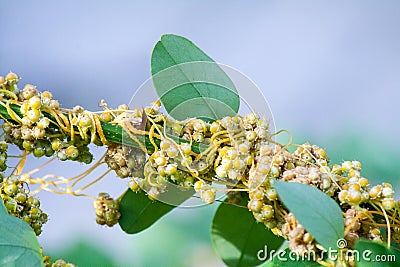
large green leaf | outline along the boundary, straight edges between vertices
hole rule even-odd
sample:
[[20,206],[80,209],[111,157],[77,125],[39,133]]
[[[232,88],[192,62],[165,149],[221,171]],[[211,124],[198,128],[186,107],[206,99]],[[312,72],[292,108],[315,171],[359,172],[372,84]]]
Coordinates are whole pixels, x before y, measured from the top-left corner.
[[333,199],[321,191],[311,186],[299,183],[292,182],[274,181],[274,186],[276,189],[280,198],[284,204],[294,215],[299,222],[316,240],[316,241],[326,249],[337,249],[337,242],[344,237],[344,221],[340,207]]
[[120,202],[120,209],[121,216],[119,220],[119,224],[124,231],[129,234],[133,234],[138,233],[146,229],[155,223],[159,219],[178,205],[184,201],[193,194],[192,192],[179,194],[175,194],[175,199],[173,200],[176,205],[172,205],[168,204],[158,201],[154,201],[150,200],[144,191],[141,191],[136,193],[129,189],[124,193],[124,194]]
[[40,248],[37,238],[32,228],[24,221],[8,214],[4,206],[3,202],[0,197],[0,266],[44,266],[41,255]]
[[359,267],[393,267],[400,266],[400,252],[394,249],[390,249],[384,244],[364,239],[360,239],[355,243],[354,249],[359,253],[353,254],[358,256],[357,265]]
[[213,245],[217,253],[228,266],[254,266],[260,264],[264,261],[265,251],[277,250],[283,242],[283,238],[276,236],[261,223],[257,223],[250,211],[248,211],[246,205],[242,208],[224,203],[222,203],[217,210],[212,223],[211,236]]
[[238,111],[240,103],[240,99],[234,84],[220,66],[189,40],[183,37],[170,34],[162,36],[155,46],[152,53],[151,63],[152,79],[158,95],[165,108],[172,117],[178,120],[183,120],[190,117],[196,117],[204,120],[211,121],[222,118],[226,116],[234,116]]
[[[260,267],[279,267],[283,266],[294,267],[319,267],[322,265],[312,260],[314,259],[307,259],[307,256],[303,259],[295,253],[291,252],[289,248],[288,248],[284,250],[280,250],[275,253],[273,258],[270,260],[261,265]],[[311,258],[311,253],[310,256]]]

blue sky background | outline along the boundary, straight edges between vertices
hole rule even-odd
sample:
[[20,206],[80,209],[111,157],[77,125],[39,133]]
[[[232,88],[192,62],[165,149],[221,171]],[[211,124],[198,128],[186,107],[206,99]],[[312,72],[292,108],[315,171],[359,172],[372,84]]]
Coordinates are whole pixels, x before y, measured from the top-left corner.
[[[334,159],[365,159],[376,167],[371,173],[374,179],[398,181],[399,172],[388,171],[388,164],[394,171],[400,159],[398,137],[400,133],[398,99],[400,95],[400,1],[251,1],[149,1],[145,2],[125,1],[1,1],[0,2],[0,73],[4,75],[11,70],[20,74],[23,79],[21,83],[33,83],[41,90],[50,90],[65,108],[79,104],[91,110],[97,110],[98,101],[104,97],[111,107],[128,102],[134,92],[150,75],[150,57],[153,46],[163,33],[172,33],[182,35],[190,39],[218,62],[234,67],[248,76],[260,87],[270,104],[277,128],[290,130],[296,140],[315,142],[335,154]],[[178,210],[148,231],[136,236],[127,236],[118,229],[100,229],[95,224],[90,201],[64,196],[55,196],[44,193],[41,197],[45,210],[51,215],[41,239],[43,246],[55,250],[66,247],[80,237],[88,236],[98,247],[107,248],[118,263],[135,262],[138,266],[156,264],[148,258],[162,258],[178,234],[188,247],[177,252],[175,257],[183,265],[203,264],[201,260],[208,259],[218,266],[218,260],[213,260],[208,238],[208,229],[214,207],[200,210]],[[116,197],[124,188],[126,183],[111,176],[102,184]],[[78,172],[85,167],[72,164],[69,168],[57,165],[50,170],[62,175]],[[194,234],[191,225],[180,225],[182,219],[201,226]],[[206,257],[197,254],[192,251],[202,251]],[[173,228],[177,223],[181,229]],[[92,191],[98,192],[101,186]]]

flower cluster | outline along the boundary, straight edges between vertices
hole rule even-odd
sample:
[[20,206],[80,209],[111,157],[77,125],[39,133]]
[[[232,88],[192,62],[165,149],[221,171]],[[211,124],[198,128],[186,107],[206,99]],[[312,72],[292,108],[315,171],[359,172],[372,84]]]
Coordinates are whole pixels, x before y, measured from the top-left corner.
[[[1,88],[11,92],[13,93],[18,91],[17,83],[20,81],[20,77],[16,74],[12,72],[10,72],[4,77],[5,76],[0,76],[0,86]],[[0,94],[3,96],[5,96],[5,91],[4,91]]]
[[383,238],[379,229],[379,228],[363,223],[368,221],[367,215],[367,211],[365,208],[361,208],[356,206],[354,206],[346,210],[344,217],[345,226],[346,234],[345,238],[349,246],[352,247],[359,238],[362,237],[370,239],[376,241],[381,241]]
[[285,216],[285,222],[282,226],[282,231],[283,235],[288,237],[290,250],[298,254],[299,255],[303,255],[308,252],[313,251],[317,251],[317,244],[311,234],[306,231],[304,227],[300,224],[298,222],[292,213],[290,213]]
[[[269,147],[265,148],[261,158],[267,162],[272,162],[265,173],[264,181],[255,188],[249,190],[249,199],[248,207],[253,213],[257,221],[262,222],[275,233],[279,234],[289,240],[289,246],[291,250],[303,254],[309,251],[319,251],[310,234],[295,220],[294,216],[285,209],[273,188],[274,179],[310,185],[324,192],[339,202],[344,213],[346,239],[350,247],[361,237],[376,241],[385,239],[376,223],[384,224],[385,220],[376,217],[371,209],[375,205],[382,207],[385,211],[394,211],[397,205],[393,198],[394,194],[392,187],[388,182],[380,185],[370,186],[368,179],[361,176],[361,163],[357,161],[346,161],[339,165],[328,166],[329,161],[324,150],[316,146],[307,143],[298,147],[292,154],[285,150]],[[375,219],[371,224],[371,218]],[[249,176],[251,180],[252,171]]]
[[[5,134],[5,141],[16,145],[22,150],[32,153],[35,157],[50,156],[56,154],[60,160],[72,160],[86,163],[90,163],[93,157],[89,150],[88,145],[90,141],[85,135],[89,122],[81,115],[82,109],[76,109],[72,114],[71,122],[66,116],[60,115],[60,106],[58,101],[53,99],[53,95],[49,91],[39,92],[36,87],[30,84],[26,84],[20,92],[17,86],[20,79],[19,76],[13,73],[9,73],[4,80],[0,78],[0,87],[4,89],[1,96],[4,101],[7,101],[7,107],[10,117],[3,125],[3,129]],[[80,135],[69,135],[65,133],[66,124],[70,123],[73,130],[74,125],[79,125],[79,131]],[[14,111],[9,105],[19,103],[19,110]],[[62,122],[64,127],[59,127]]]
[[96,211],[96,222],[101,225],[106,225],[111,227],[117,223],[120,216],[119,209],[118,211],[119,205],[118,201],[117,201],[110,197],[110,195],[106,193],[99,193],[98,197],[95,199],[94,203],[94,207]]
[[390,183],[383,183],[380,185],[370,186],[368,179],[361,176],[360,172],[362,167],[360,162],[356,161],[346,161],[339,165],[333,165],[332,172],[341,178],[337,181],[341,186],[341,190],[338,195],[338,197],[341,203],[353,206],[368,202],[369,200],[380,203],[386,210],[390,210],[395,207],[394,192]]
[[77,266],[71,263],[68,263],[65,261],[61,259],[56,260],[55,262],[51,262],[51,257],[49,256],[45,256],[42,252],[42,256],[43,262],[45,267],[75,267]]
[[7,152],[8,146],[6,142],[2,140],[0,140],[0,184],[3,180],[4,176],[3,172],[7,169]]
[[[207,204],[215,201],[216,189],[212,187],[212,182],[225,184],[231,188],[239,185],[244,187],[247,179],[247,175],[254,161],[255,151],[270,138],[268,131],[268,121],[254,113],[244,116],[227,117],[210,123],[197,119],[189,119],[181,122],[173,121],[165,115],[159,112],[159,103],[155,103],[144,110],[148,122],[146,131],[153,132],[156,137],[161,140],[158,146],[154,146],[154,151],[147,151],[150,155],[144,169],[144,177],[134,177],[131,183],[135,188],[137,184],[145,190],[151,198],[155,198],[166,190],[168,184],[173,184],[183,188],[193,188]],[[196,142],[196,147],[192,144]]]
[[146,160],[146,156],[144,152],[137,148],[130,147],[117,144],[110,144],[108,147],[105,159],[105,161],[109,168],[115,171],[118,177],[122,178],[133,177],[141,177],[143,174],[143,167]]
[[24,188],[24,184],[20,180],[18,176],[12,175],[5,178],[0,184],[0,196],[4,203],[8,213],[21,219],[28,223],[32,228],[38,236],[42,231],[42,225],[46,223],[48,219],[47,214],[43,212],[40,208],[40,202],[37,198],[28,195],[29,191]]

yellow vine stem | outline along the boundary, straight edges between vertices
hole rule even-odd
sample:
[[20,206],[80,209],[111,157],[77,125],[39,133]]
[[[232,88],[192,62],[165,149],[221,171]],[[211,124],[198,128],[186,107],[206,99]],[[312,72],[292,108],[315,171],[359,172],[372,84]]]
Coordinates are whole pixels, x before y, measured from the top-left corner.
[[78,193],[84,190],[89,187],[98,182],[106,176],[107,174],[111,172],[111,169],[106,170],[102,175],[101,175],[93,181],[84,186],[79,189],[77,189],[74,193],[75,196],[75,193]]
[[[91,125],[87,128],[79,126],[78,122],[78,118],[76,112],[68,109],[52,110],[54,109],[45,109],[44,111],[50,114],[55,120],[61,131],[65,133],[70,136],[71,140],[74,141],[76,132],[75,127],[78,129],[79,134],[84,140],[88,140],[87,129],[91,128],[90,129],[90,141],[93,143],[96,139],[98,134],[101,142],[106,145],[109,144],[102,129],[101,124],[100,116],[96,112],[92,112],[85,110],[84,115],[89,117],[91,121]],[[130,135],[131,139],[135,136]],[[127,128],[125,124],[120,126],[124,126]],[[139,146],[142,145],[138,141]],[[63,114],[66,112],[67,116]]]
[[335,264],[326,262],[321,259],[318,259],[317,262],[319,264],[326,267],[335,267]]
[[[151,165],[150,159],[145,165],[144,167],[145,173],[146,182],[152,186],[155,187],[159,188],[163,186],[161,184],[153,183],[152,178],[152,176],[157,175],[159,174],[151,169],[153,168],[149,167],[149,165]],[[148,169],[152,170],[152,171],[148,172],[145,170],[149,170]]]
[[210,145],[208,148],[196,156],[196,160],[200,159],[201,158],[205,155],[211,153],[214,149],[214,148],[218,149],[217,148],[214,144],[214,146]]
[[233,136],[232,136],[231,140],[236,143],[238,138],[245,136],[245,133],[241,132],[239,132],[239,133]]
[[95,117],[94,115],[93,118],[97,133],[99,134],[100,140],[104,145],[109,145],[109,143],[106,138],[104,134],[103,130],[101,126],[100,116],[96,114],[95,113]]
[[277,202],[275,200],[274,203],[274,210],[277,211],[278,215],[282,218],[284,218],[288,215],[286,211],[277,206]]
[[[67,131],[68,131],[69,126],[70,128],[69,124],[70,126],[70,121],[69,121],[67,116],[66,116],[61,112],[56,110],[56,113],[61,119],[64,123],[66,127]],[[67,113],[68,111],[68,113],[72,111],[68,110]]]
[[[11,125],[15,125],[15,124],[7,119],[2,115],[0,113],[0,118],[6,122]],[[0,104],[4,106],[4,105],[0,100]],[[1,134],[4,135],[4,132]]]
[[96,139],[97,128],[96,125],[94,117],[98,116],[98,115],[91,112],[88,112],[87,114],[91,120],[91,126],[90,124],[91,130],[91,143],[94,143]]
[[[239,208],[248,209],[247,206],[243,206],[238,204],[228,202],[223,200],[217,199],[216,198],[215,202],[218,202],[225,205],[230,205],[235,206]],[[201,197],[194,195],[190,196],[193,198],[201,199]]]
[[[121,125],[123,128],[128,134],[131,139],[137,143],[139,147],[143,152],[147,153],[147,149],[146,148],[140,140],[134,135],[136,132],[136,134],[138,133],[132,125],[128,123],[122,122]],[[133,132],[134,134],[132,134]],[[101,131],[102,133],[102,130]]]
[[23,153],[22,155],[8,155],[8,158],[19,158],[20,159],[24,157]]
[[[14,112],[10,106],[11,101],[12,102],[16,102],[12,100],[8,100],[6,103],[5,107],[6,107],[8,113],[12,119],[19,123],[21,123],[22,120],[16,112]],[[1,103],[3,106],[5,105],[1,102]]]
[[[34,191],[30,191],[31,194],[36,194],[40,192],[42,190],[48,191],[57,194],[68,194],[66,189],[59,186],[59,184],[67,184],[68,180],[62,176],[58,176],[49,174],[39,178],[34,178],[30,177],[27,175],[23,175],[21,176],[21,180],[30,184],[37,185],[35,184],[40,184],[38,188]],[[55,178],[59,180],[60,181],[55,181],[51,180],[49,181],[45,181],[50,178]],[[58,189],[59,191],[49,188],[49,185],[51,185]]]
[[[374,220],[370,213],[371,212],[367,210],[367,211],[363,213],[370,221],[374,222]],[[343,216],[345,217],[345,212]],[[365,223],[364,221],[363,223]]]
[[[57,194],[67,194],[77,196],[84,196],[92,198],[95,197],[80,193],[84,190],[98,182],[106,176],[111,170],[109,169],[97,178],[85,185],[79,188],[74,190],[74,187],[83,179],[89,175],[98,167],[103,164],[106,152],[102,157],[87,170],[80,174],[70,178],[67,178],[50,174],[37,178],[33,178],[32,175],[42,169],[47,165],[54,161],[56,157],[54,157],[46,162],[40,166],[26,173],[21,175],[21,180],[30,184],[39,184],[38,188],[30,193],[35,194],[43,190],[48,191]],[[53,186],[57,189],[55,190],[49,187],[50,186]],[[69,183],[74,182],[71,184]]]
[[[161,131],[158,127],[158,125],[157,125],[155,120],[153,120],[146,112],[147,120],[148,120],[152,123],[152,127],[153,125],[154,127],[157,131],[160,136],[162,136],[162,132]],[[160,120],[159,118],[158,120]],[[153,133],[154,135],[154,132]]]
[[215,139],[219,136],[224,134],[228,134],[228,130],[222,130],[224,131],[220,131],[218,132],[213,134],[210,139],[211,141],[215,141],[213,140]]
[[[288,143],[283,146],[286,147],[292,144],[292,134],[287,130],[283,129],[281,130],[280,130],[272,134],[271,133],[271,137],[276,136],[282,133],[287,133],[289,135],[289,139]],[[281,144],[270,139],[268,141],[270,142],[281,146]]]
[[212,150],[211,149],[206,158],[206,162],[208,166],[211,166],[213,161],[214,161],[215,155],[216,151],[217,153],[218,148],[214,146]]
[[[375,202],[371,201],[369,203],[378,211],[378,210],[382,210],[381,204],[379,202]],[[391,225],[392,224],[385,224],[383,225],[381,224],[382,227],[387,227],[387,225],[389,225],[392,227],[400,227],[400,224]],[[397,221],[393,215],[392,214],[390,218],[394,221],[395,221],[400,222],[398,221]],[[386,214],[387,216],[386,209],[384,213],[383,214],[383,215],[385,215]],[[378,212],[377,213],[378,214],[382,215],[382,214],[382,213]],[[389,217],[388,215],[387,217]],[[386,217],[385,218],[386,220]]]
[[[38,167],[32,170],[25,174],[25,175],[29,175],[30,176],[35,173],[38,172],[52,162],[57,158],[55,157],[53,157]],[[26,159],[26,154],[25,157]]]
[[[247,192],[250,190],[247,188],[229,188],[231,189],[227,188],[229,189],[222,189],[223,191],[228,192]],[[239,186],[241,185],[236,185]]]
[[[69,131],[72,142],[76,141],[75,140],[75,135],[74,124],[73,120],[74,120],[72,112],[69,111],[68,114],[68,119],[70,123],[70,129]],[[79,127],[78,129],[80,129]]]
[[[11,96],[13,99],[13,100],[18,101],[18,98],[16,94],[6,89],[0,89],[0,93],[4,93]],[[2,98],[3,101],[8,101],[6,100]]]
[[21,173],[24,166],[26,162],[27,154],[26,150],[25,152],[24,150],[23,155],[21,159],[18,163],[15,170],[17,175],[19,175]]
[[[160,136],[168,141],[173,143],[176,148],[178,149],[179,153],[184,160],[185,156],[180,146],[171,138],[169,138],[166,132],[166,127],[167,123],[166,118],[165,116],[160,116],[162,117],[163,125],[163,131],[164,135],[162,137],[162,133]],[[199,175],[198,171],[191,168],[190,167],[187,161],[184,161],[184,167],[186,167],[189,171],[192,176],[199,179]],[[199,156],[193,152],[193,153],[197,160],[201,159],[196,157]],[[192,144],[192,138],[190,141],[190,147]]]
[[387,229],[388,233],[387,244],[388,248],[390,248],[391,242],[391,229],[389,219],[385,209],[381,206],[383,205],[379,205],[379,206],[383,213],[386,221]]
[[[19,104],[17,95],[14,93],[8,90],[4,89],[0,89],[0,92],[11,96],[14,99],[9,99],[7,100],[3,98],[1,98],[1,100],[0,104],[6,108],[8,113],[12,119],[19,123],[21,123],[21,119],[18,114],[17,114],[11,109],[10,104]],[[6,103],[5,105],[3,102],[4,100]]]
[[[397,223],[399,228],[400,226],[400,220],[396,219],[396,218],[395,216],[391,216],[390,219],[396,223],[396,225]],[[384,215],[380,212],[378,211],[367,211],[367,213],[380,215]]]
[[363,224],[364,224],[377,227],[384,228],[388,228],[388,226],[393,227],[391,228],[398,227],[398,225],[394,224],[381,224],[377,223],[363,222]]
[[[210,181],[217,182],[219,184],[234,187],[234,186],[238,187],[241,185],[237,183],[236,184],[221,180],[210,179]],[[217,187],[217,191],[223,192],[238,191],[249,191],[249,189],[248,188],[240,187],[242,188],[232,189],[226,188],[228,189],[223,188],[219,189]]]
[[60,130],[64,133],[70,133],[70,131],[68,123],[64,123],[67,121],[63,119],[66,117],[63,115],[61,116],[62,113],[58,112],[55,110],[50,109],[46,111],[53,116],[52,117],[56,120],[57,124],[60,128]]
[[68,179],[70,181],[74,181],[74,182],[71,187],[71,188],[75,187],[76,184],[91,173],[92,172],[99,166],[104,163],[104,158],[106,157],[107,153],[108,152],[105,152],[100,159],[89,168],[89,169],[82,173],[78,175]]
[[[168,137],[167,132],[166,134],[167,125],[167,121],[165,116],[162,116],[163,124],[163,138],[167,140],[173,144],[177,148],[179,152],[182,157],[183,158],[184,158],[184,154],[181,148],[172,138]],[[198,160],[202,157],[198,157],[202,154],[197,154],[192,151],[192,155],[195,156],[195,160]],[[192,145],[192,139],[190,142],[190,145]]]
[[153,146],[154,150],[154,152],[157,152],[158,150],[158,148],[154,141],[153,134],[154,136],[154,129],[157,127],[153,125],[150,128],[149,134],[149,138],[150,142]]
[[[149,135],[149,139],[151,143],[154,147],[155,152],[159,151],[158,150],[158,148],[154,141],[153,137],[155,136],[154,130],[158,130],[157,131],[159,135],[159,139],[162,140],[166,137],[163,136],[163,134],[156,123],[150,116],[146,114],[147,115],[147,119],[152,123],[152,126],[150,128]],[[186,167],[191,175],[196,178],[197,178],[199,174],[198,171],[190,167],[187,161],[184,162],[184,167]],[[172,140],[173,142],[178,148],[183,159],[184,158],[185,158],[183,151],[180,148],[176,142]],[[163,120],[163,116],[158,116],[162,118],[157,118],[158,122],[159,121]],[[192,140],[190,143],[191,146],[192,142]]]
[[369,216],[365,213],[359,213],[357,216],[352,219],[352,223],[351,223],[345,228],[344,235],[346,236],[352,226],[353,223],[356,222],[357,222],[357,220],[364,216],[367,217]]
[[226,143],[231,141],[231,139],[232,138],[228,137],[227,138],[220,140],[212,144],[216,147],[219,147],[221,144]]

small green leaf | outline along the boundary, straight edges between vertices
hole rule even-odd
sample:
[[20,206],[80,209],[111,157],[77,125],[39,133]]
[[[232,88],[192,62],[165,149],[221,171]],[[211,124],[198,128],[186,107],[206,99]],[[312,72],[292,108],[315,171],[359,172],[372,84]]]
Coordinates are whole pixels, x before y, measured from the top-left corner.
[[311,253],[310,255],[310,259],[305,258],[303,259],[302,260],[301,256],[297,256],[295,253],[291,252],[289,248],[283,250],[276,251],[272,259],[266,262],[259,267],[279,267],[283,266],[294,267],[320,267],[321,265],[311,259],[312,255]]
[[211,236],[214,248],[226,265],[231,266],[254,266],[260,264],[270,256],[265,255],[265,251],[277,250],[283,244],[284,239],[275,235],[261,223],[257,223],[250,211],[248,211],[246,205],[242,208],[228,204],[222,203],[217,210],[212,223]]
[[[177,206],[171,205],[158,201],[154,201],[150,200],[144,191],[136,193],[129,189],[124,193],[124,194],[120,202],[120,209],[121,216],[119,220],[119,224],[124,231],[129,234],[133,234],[138,233],[146,229],[152,225],[163,216]],[[192,192],[188,192],[180,194],[174,194],[174,200],[169,203],[175,203],[178,205],[184,201],[194,193]]]
[[41,255],[40,248],[37,238],[32,228],[24,221],[8,214],[4,206],[3,202],[0,197],[0,266],[44,266]]
[[217,63],[216,63],[207,55],[189,40],[183,37],[170,34],[162,36],[153,49],[151,61],[152,77],[155,88],[160,99],[168,113],[174,118],[178,120],[183,120],[192,117],[196,117],[208,121],[213,121],[228,116],[235,116],[239,110],[240,98],[232,81]]
[[400,252],[394,249],[388,248],[385,244],[371,241],[364,239],[360,239],[355,243],[354,249],[359,253],[355,254],[358,257],[357,262],[357,267],[394,267],[399,266],[400,262]]
[[316,241],[326,249],[337,249],[337,242],[344,237],[344,221],[340,207],[333,199],[321,191],[311,186],[299,183],[292,182],[274,181],[274,186],[276,189],[280,198],[284,204],[294,215],[299,222],[316,240]]

